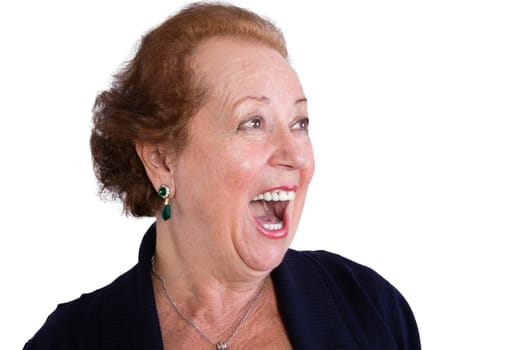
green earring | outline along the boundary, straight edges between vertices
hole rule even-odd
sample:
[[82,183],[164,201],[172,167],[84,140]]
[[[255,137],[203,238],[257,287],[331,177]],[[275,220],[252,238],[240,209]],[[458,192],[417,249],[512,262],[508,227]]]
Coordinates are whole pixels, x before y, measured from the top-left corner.
[[161,185],[158,192],[161,198],[165,199],[164,207],[162,211],[162,217],[165,221],[171,218],[171,209],[169,197],[170,191],[169,187],[167,185],[163,184],[164,185]]

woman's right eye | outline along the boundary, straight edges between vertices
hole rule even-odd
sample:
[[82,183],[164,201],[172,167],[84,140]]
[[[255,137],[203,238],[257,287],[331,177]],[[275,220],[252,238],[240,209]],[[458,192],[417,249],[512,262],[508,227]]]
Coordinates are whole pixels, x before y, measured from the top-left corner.
[[262,127],[263,119],[260,117],[253,117],[243,122],[238,126],[238,130],[249,129],[257,129]]

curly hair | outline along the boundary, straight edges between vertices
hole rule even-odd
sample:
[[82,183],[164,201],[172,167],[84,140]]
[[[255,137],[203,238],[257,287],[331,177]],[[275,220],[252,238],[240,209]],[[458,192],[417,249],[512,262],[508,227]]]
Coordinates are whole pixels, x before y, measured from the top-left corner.
[[185,8],[145,35],[142,39],[135,55],[114,77],[111,87],[97,96],[93,109],[93,124],[90,142],[94,171],[98,181],[100,194],[109,194],[115,199],[120,199],[123,203],[125,213],[138,217],[153,216],[163,203],[149,180],[142,163],[134,147],[139,141],[169,145],[174,152],[182,150],[187,141],[188,123],[205,101],[207,89],[191,65],[192,54],[201,41],[215,37],[231,37],[269,46],[279,52],[283,57],[288,58],[285,40],[281,31],[271,22],[247,10],[230,5],[206,3],[195,3]]

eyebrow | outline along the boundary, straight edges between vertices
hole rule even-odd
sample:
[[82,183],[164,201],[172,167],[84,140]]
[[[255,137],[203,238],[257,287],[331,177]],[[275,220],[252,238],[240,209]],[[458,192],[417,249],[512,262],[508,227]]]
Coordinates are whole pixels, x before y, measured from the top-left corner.
[[[240,104],[247,100],[253,100],[264,103],[265,104],[269,104],[271,100],[268,97],[264,96],[256,97],[258,96],[246,96],[234,102],[234,108],[235,108]],[[296,105],[300,103],[304,103],[308,102],[306,97],[303,97],[298,99],[293,103]]]

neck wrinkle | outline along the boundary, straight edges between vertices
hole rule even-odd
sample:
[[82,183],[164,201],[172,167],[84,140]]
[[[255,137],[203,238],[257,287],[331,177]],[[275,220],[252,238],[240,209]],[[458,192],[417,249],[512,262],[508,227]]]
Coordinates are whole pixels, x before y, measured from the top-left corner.
[[[182,313],[199,324],[213,324],[222,325],[234,323],[241,317],[251,301],[260,289],[267,275],[247,274],[245,280],[228,278],[228,274],[215,268],[221,264],[199,264],[199,262],[207,260],[203,257],[207,252],[192,253],[196,250],[191,247],[183,247],[184,243],[177,240],[174,233],[164,231],[164,225],[157,225],[157,231],[155,255],[155,270],[164,279],[168,293]],[[155,282],[156,297],[165,298],[156,277],[152,276]]]

